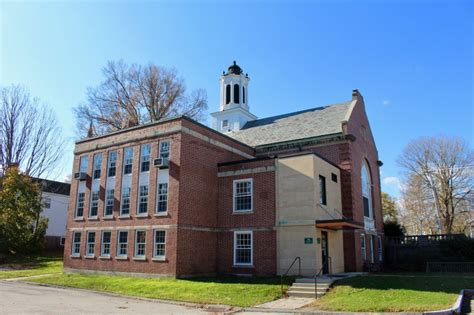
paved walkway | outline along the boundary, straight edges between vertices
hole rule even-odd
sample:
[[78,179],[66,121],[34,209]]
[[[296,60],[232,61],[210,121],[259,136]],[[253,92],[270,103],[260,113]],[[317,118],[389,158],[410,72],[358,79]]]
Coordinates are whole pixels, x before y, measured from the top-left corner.
[[11,281],[0,281],[0,313],[3,314],[211,314],[201,309],[179,305],[129,298],[112,296],[95,292],[89,292],[85,290],[81,290],[57,288],[33,285]]

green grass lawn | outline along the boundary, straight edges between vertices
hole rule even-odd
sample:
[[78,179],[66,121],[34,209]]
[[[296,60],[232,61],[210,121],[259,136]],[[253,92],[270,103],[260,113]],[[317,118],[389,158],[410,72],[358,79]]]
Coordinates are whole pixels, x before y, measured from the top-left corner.
[[[183,301],[206,304],[223,304],[246,307],[278,299],[281,293],[279,277],[266,278],[262,277],[246,278],[226,277],[182,279],[160,278],[141,278],[121,276],[103,275],[67,274],[60,274],[27,280],[39,283],[48,284],[116,293],[124,295],[151,298]],[[285,289],[287,289],[290,279],[286,279]]]
[[381,312],[417,311],[438,310],[452,307],[461,289],[466,288],[474,288],[474,275],[429,275],[423,274],[397,275],[381,274],[350,278],[337,281],[331,291],[313,304],[315,308],[323,310],[340,311]]
[[[8,257],[6,263],[0,265],[0,279],[7,279],[12,278],[32,276],[44,274],[55,273],[61,273],[63,269],[63,265],[62,256],[23,256],[19,257]],[[8,268],[8,270],[1,270],[4,268]]]

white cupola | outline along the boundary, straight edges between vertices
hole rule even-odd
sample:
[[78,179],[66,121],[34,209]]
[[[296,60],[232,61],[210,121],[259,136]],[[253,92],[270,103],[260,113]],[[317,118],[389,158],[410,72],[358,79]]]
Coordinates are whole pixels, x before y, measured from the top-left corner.
[[227,72],[224,72],[220,79],[220,110],[211,114],[213,117],[213,121],[212,125],[214,129],[224,133],[239,130],[244,126],[246,122],[257,119],[257,117],[249,112],[248,99],[248,83],[250,79],[235,62],[229,67]]

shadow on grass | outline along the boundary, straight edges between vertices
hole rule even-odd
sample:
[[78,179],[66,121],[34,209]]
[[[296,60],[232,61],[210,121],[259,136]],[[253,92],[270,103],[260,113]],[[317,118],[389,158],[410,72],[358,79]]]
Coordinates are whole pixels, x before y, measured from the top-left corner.
[[387,275],[380,274],[376,275],[359,276],[340,280],[334,284],[338,286],[349,286],[353,288],[360,289],[387,290],[406,290],[430,292],[440,292],[452,294],[459,294],[460,290],[474,287],[474,278],[461,275],[429,275],[422,273],[418,274],[402,275],[391,274]]
[[43,267],[47,267],[50,263],[54,262],[58,262],[63,260],[63,256],[58,255],[46,256],[39,256],[35,255],[29,256],[23,256],[16,255],[12,256],[6,256],[4,263],[0,264],[1,267],[9,267],[15,270],[34,269]]

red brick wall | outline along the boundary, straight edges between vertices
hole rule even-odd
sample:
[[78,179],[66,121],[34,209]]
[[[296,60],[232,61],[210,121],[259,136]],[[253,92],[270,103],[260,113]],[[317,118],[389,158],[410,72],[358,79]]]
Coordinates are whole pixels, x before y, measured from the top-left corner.
[[[276,232],[274,228],[276,218],[275,189],[275,173],[273,171],[260,173],[221,177],[219,179],[219,202],[218,225],[223,231],[219,233],[218,242],[218,272],[223,273],[250,274],[263,275],[276,274]],[[252,268],[233,267],[234,230],[238,230],[247,229],[253,231],[253,255],[254,259]],[[237,214],[233,213],[233,181],[239,179],[244,179],[247,178],[253,178],[253,212]],[[252,169],[260,167],[274,166],[274,159],[220,166],[218,171],[222,172]]]
[[[64,265],[68,268],[132,272],[146,272],[175,275],[176,271],[176,254],[177,234],[176,229],[168,229],[166,236],[166,262],[160,262],[152,261],[153,233],[150,227],[147,233],[147,258],[146,262],[133,260],[134,240],[134,228],[129,233],[129,252],[127,260],[116,260],[115,257],[117,229],[132,226],[171,225],[177,224],[178,214],[180,150],[181,134],[176,133],[170,135],[134,142],[86,153],[89,157],[88,173],[84,212],[85,221],[75,221],[74,216],[76,204],[78,180],[72,180],[70,200],[68,211],[68,219],[64,258]],[[154,216],[156,199],[156,182],[158,169],[152,166],[152,161],[158,156],[158,142],[165,139],[171,139],[168,200],[168,216]],[[140,145],[146,143],[152,143],[149,189],[148,212],[148,217],[136,217],[137,203],[140,154]],[[120,212],[121,186],[123,171],[123,149],[132,145],[134,149],[132,172],[132,185],[130,207],[130,218],[118,218]],[[91,229],[105,229],[112,230],[111,255],[112,259],[108,260],[99,259],[100,251],[100,230],[97,230],[96,239],[96,259],[85,259],[86,230]],[[118,152],[117,157],[115,184],[115,202],[113,214],[113,219],[103,219],[107,171],[108,152],[114,150]],[[90,201],[91,178],[93,163],[93,154],[102,153],[102,162],[100,184],[100,197],[98,213],[99,220],[88,220]],[[71,258],[71,228],[82,229],[81,258]],[[79,168],[79,162],[82,155],[75,155],[73,168],[73,172],[77,172]],[[121,140],[118,136],[114,136],[116,142]]]

